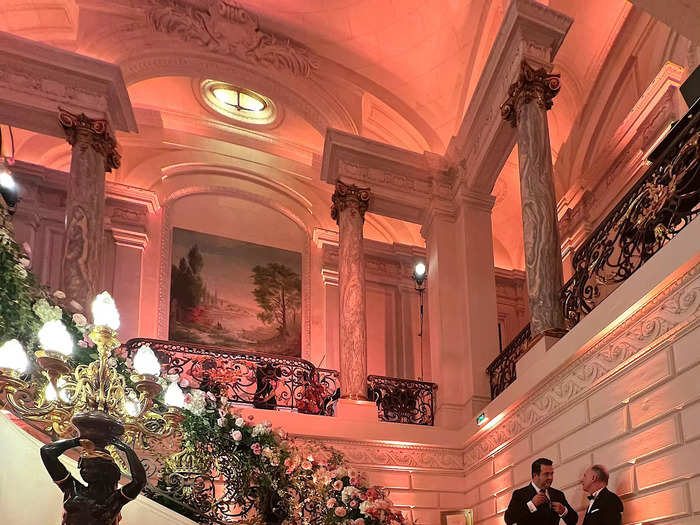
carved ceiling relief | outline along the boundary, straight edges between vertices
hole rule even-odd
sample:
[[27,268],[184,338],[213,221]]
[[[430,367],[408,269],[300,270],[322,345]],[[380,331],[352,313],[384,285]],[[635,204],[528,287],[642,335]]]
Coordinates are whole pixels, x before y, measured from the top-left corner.
[[182,40],[203,47],[212,52],[228,55],[249,63],[262,66],[270,66],[280,71],[285,71],[296,76],[309,77],[319,66],[319,58],[306,47],[291,40],[261,29],[257,17],[237,4],[223,0],[209,0],[207,7],[201,8],[182,0],[152,0],[152,5],[147,12],[148,21],[155,31],[176,36]]

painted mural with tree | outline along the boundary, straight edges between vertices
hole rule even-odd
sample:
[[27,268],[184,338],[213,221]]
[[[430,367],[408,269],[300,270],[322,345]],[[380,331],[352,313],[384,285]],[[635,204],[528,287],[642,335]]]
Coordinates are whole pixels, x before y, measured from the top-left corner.
[[173,232],[173,255],[171,273],[170,316],[169,340],[220,345],[238,350],[250,350],[299,357],[301,352],[301,253],[175,228]]

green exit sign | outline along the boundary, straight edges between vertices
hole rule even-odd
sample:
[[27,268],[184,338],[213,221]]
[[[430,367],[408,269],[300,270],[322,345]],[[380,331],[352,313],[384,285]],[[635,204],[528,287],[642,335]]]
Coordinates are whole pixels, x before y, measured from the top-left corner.
[[481,413],[476,419],[476,422],[479,426],[486,422],[488,419],[485,413]]

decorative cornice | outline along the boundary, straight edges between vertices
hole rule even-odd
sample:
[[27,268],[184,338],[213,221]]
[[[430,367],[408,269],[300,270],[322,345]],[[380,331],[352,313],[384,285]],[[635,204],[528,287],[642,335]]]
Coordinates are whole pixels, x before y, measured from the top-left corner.
[[175,35],[185,42],[191,42],[214,53],[228,55],[249,63],[261,66],[271,66],[280,71],[286,71],[296,76],[309,77],[314,70],[318,68],[318,57],[307,48],[291,40],[261,29],[258,19],[254,14],[235,3],[230,3],[225,0],[210,0],[205,7],[196,6],[186,0],[154,0],[146,15],[152,28],[158,32]]
[[102,119],[91,119],[83,113],[76,115],[60,108],[59,113],[59,121],[65,133],[67,140],[71,146],[84,150],[89,146],[104,158],[104,171],[109,173],[113,169],[119,168],[121,158],[116,148],[117,144],[115,138],[110,134],[108,122]]
[[520,109],[523,105],[534,101],[543,109],[548,110],[552,108],[554,98],[560,90],[560,74],[550,74],[545,68],[533,69],[526,60],[522,60],[520,73],[517,81],[512,84],[508,91],[508,99],[501,105],[501,116],[507,121],[511,122],[513,127],[517,126],[518,114]]
[[[463,467],[463,451],[459,449],[413,445],[378,443],[324,438],[322,445],[328,445],[341,452],[352,465],[362,467],[379,465],[387,469],[403,469],[408,468],[415,469],[459,471],[460,475]],[[320,440],[310,437],[296,437],[295,441],[318,444]]]
[[371,196],[369,188],[361,188],[355,185],[350,185],[346,184],[341,181],[336,181],[335,191],[332,196],[331,218],[339,224],[340,216],[340,212],[350,207],[355,207],[360,215],[363,221],[365,214],[369,207]]

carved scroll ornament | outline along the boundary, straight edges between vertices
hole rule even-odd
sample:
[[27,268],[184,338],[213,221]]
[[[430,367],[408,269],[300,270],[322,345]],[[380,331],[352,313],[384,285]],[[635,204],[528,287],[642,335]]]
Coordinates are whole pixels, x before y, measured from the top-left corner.
[[158,32],[175,35],[186,42],[192,42],[212,52],[228,55],[255,65],[270,66],[278,70],[285,70],[297,76],[308,77],[312,71],[318,68],[318,59],[309,49],[290,40],[262,30],[255,15],[236,4],[221,0],[210,0],[202,7],[194,5],[186,0],[152,0],[152,6],[147,13],[149,24]]
[[371,195],[369,188],[361,188],[355,185],[348,185],[340,181],[336,182],[336,189],[332,196],[331,218],[339,224],[340,212],[349,207],[355,207],[363,220],[365,214],[368,209]]
[[59,115],[59,121],[66,135],[66,139],[71,146],[83,148],[91,147],[104,158],[104,168],[105,172],[111,172],[112,169],[117,169],[120,165],[121,157],[116,148],[117,144],[115,138],[110,134],[108,124],[106,120],[98,119],[92,119],[83,114],[76,115],[65,110],[61,109]]
[[550,110],[553,104],[553,99],[558,93],[560,89],[560,74],[550,74],[543,68],[535,70],[524,59],[521,63],[521,71],[517,81],[510,86],[508,92],[508,99],[501,105],[501,115],[507,121],[511,122],[512,126],[517,126],[518,113],[521,106],[534,101],[545,110]]

